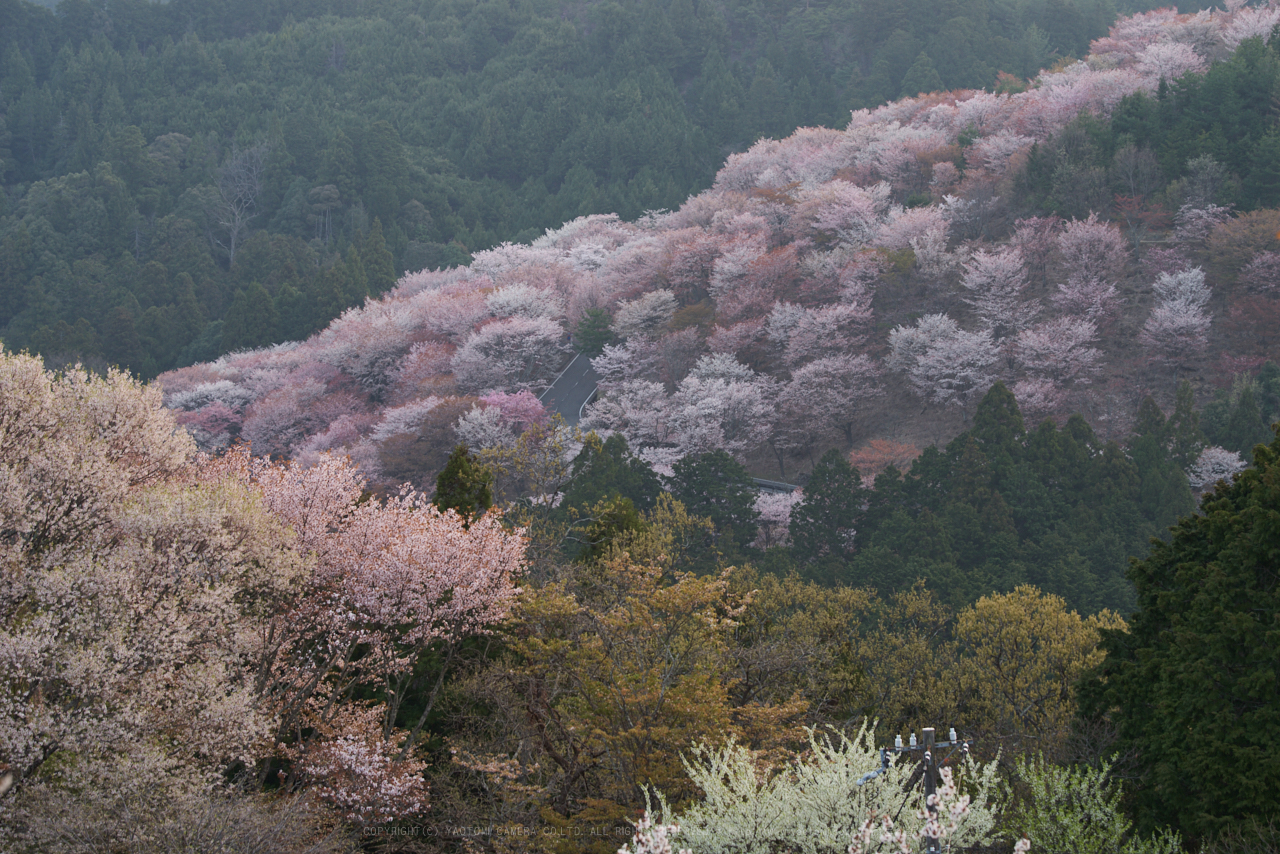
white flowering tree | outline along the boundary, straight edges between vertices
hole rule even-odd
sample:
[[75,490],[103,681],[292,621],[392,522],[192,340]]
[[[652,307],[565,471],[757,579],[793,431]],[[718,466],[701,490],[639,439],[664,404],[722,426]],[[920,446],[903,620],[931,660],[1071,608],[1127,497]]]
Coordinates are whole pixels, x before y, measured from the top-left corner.
[[[998,792],[996,763],[963,765],[967,796],[959,795],[953,779],[944,778],[933,813],[927,809],[924,792],[908,785],[915,765],[907,762],[893,763],[878,777],[867,782],[866,775],[880,768],[880,756],[873,743],[873,732],[864,726],[853,738],[810,731],[810,748],[805,757],[784,768],[762,771],[754,753],[733,742],[720,749],[696,748],[684,767],[705,798],[687,809],[677,821],[659,793],[662,822],[679,826],[675,841],[699,854],[775,854],[780,851],[813,854],[877,851],[886,840],[898,851],[927,835],[944,836],[955,849],[985,844],[993,840]],[[898,816],[886,826],[881,817]]]

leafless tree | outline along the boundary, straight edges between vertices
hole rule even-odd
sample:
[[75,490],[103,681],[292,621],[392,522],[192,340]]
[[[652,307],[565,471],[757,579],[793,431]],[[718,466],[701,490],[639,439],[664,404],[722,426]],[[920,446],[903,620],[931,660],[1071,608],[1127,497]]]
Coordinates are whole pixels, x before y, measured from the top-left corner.
[[268,144],[260,142],[248,148],[234,148],[217,172],[218,205],[215,215],[218,224],[226,231],[225,242],[216,241],[228,254],[229,264],[233,265],[237,249],[248,229],[250,222],[256,214],[256,203],[262,190],[266,161],[270,150]]

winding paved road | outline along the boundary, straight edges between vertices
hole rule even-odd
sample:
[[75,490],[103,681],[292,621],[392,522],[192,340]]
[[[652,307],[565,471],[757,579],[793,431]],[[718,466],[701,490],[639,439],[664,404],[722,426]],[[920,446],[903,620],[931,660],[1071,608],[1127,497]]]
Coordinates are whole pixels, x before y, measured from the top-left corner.
[[551,385],[539,398],[549,412],[560,414],[568,425],[575,425],[580,421],[584,407],[594,395],[600,378],[591,365],[590,357],[579,352]]

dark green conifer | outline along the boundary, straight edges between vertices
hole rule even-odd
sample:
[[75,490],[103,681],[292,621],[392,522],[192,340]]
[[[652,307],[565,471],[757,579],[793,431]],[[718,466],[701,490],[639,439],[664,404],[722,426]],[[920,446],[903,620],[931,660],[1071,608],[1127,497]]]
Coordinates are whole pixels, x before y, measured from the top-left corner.
[[455,447],[442,471],[437,478],[435,494],[432,501],[441,511],[454,510],[467,521],[482,514],[492,506],[491,476],[487,469],[476,461],[464,443]]

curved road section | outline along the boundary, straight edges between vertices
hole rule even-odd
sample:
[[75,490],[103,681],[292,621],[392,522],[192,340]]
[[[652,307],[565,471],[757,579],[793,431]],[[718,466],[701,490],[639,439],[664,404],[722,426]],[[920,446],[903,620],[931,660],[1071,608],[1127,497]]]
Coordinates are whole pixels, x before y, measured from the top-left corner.
[[550,413],[559,413],[568,425],[575,425],[581,420],[586,404],[594,397],[600,377],[591,365],[590,357],[579,352],[570,362],[539,399]]

